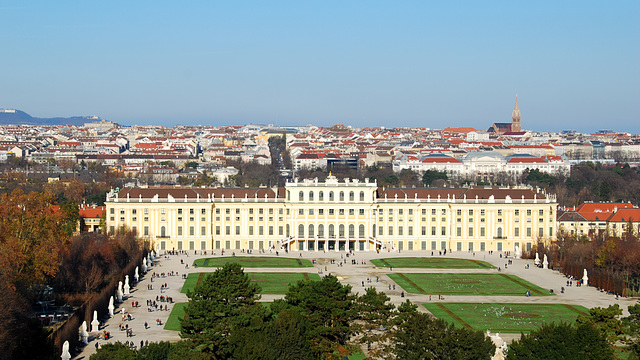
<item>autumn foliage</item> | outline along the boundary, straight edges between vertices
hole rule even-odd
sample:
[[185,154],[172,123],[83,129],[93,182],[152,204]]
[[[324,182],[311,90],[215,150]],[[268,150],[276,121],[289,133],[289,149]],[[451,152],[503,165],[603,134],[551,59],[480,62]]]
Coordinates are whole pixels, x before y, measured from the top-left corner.
[[122,269],[141,252],[141,245],[133,232],[121,231],[112,236],[96,233],[84,233],[74,236],[66,247],[60,252],[59,265],[59,271],[53,283],[59,298],[67,303],[77,305],[89,299],[91,295],[101,291],[111,280],[114,276],[118,277]]
[[59,252],[69,241],[69,236],[64,227],[67,221],[65,211],[54,211],[53,198],[43,193],[33,192],[26,194],[21,189],[16,189],[10,194],[0,194],[0,276],[6,280],[8,284],[20,291],[27,289],[31,285],[43,283],[57,274]]

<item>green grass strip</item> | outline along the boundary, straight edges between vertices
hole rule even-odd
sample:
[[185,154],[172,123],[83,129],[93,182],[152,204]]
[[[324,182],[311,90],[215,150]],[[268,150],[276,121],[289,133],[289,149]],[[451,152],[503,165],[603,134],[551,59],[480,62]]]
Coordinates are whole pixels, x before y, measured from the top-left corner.
[[184,307],[189,303],[185,302],[183,303],[175,303],[171,312],[164,326],[164,329],[176,331],[180,331],[181,329],[180,319],[184,318],[185,314]]
[[279,257],[242,256],[223,256],[225,257],[207,258],[196,259],[193,264],[202,267],[220,267],[227,263],[239,263],[244,268],[287,268],[314,267],[310,260],[302,259]]
[[496,268],[492,265],[483,261],[472,259],[461,259],[437,257],[409,257],[405,258],[390,258],[372,259],[371,263],[377,266],[387,267],[408,268],[420,268],[443,269],[491,269]]
[[257,284],[261,289],[261,294],[286,294],[290,285],[294,284],[301,280],[309,281],[310,280],[319,281],[321,277],[317,274],[297,273],[247,273],[253,283]]
[[188,290],[193,291],[194,288],[199,284],[200,284],[204,277],[204,273],[189,273],[182,287],[181,292],[186,294]]

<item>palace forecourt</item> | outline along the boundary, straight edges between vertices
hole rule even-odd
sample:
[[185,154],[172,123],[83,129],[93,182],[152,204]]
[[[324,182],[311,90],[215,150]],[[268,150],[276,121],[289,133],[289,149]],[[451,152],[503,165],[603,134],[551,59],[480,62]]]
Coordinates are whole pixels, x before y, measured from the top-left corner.
[[[95,344],[131,341],[139,348],[140,342],[179,341],[179,321],[171,312],[188,301],[186,294],[181,291],[185,285],[190,288],[194,284],[186,284],[183,275],[189,275],[193,280],[200,273],[209,273],[215,271],[216,267],[193,266],[194,262],[200,263],[208,259],[219,261],[256,262],[257,258],[269,257],[275,262],[285,258],[292,263],[299,260],[304,263],[314,260],[316,266],[291,266],[279,268],[267,267],[247,267],[243,270],[248,273],[294,273],[307,274],[313,278],[330,274],[337,276],[341,283],[351,285],[353,294],[363,294],[367,287],[373,287],[389,296],[396,307],[407,300],[419,305],[419,311],[432,311],[459,326],[469,325],[475,329],[499,331],[501,337],[508,342],[520,336],[520,331],[529,331],[532,327],[531,321],[535,323],[561,320],[557,316],[558,306],[565,305],[584,312],[582,308],[605,307],[618,303],[626,313],[627,306],[636,304],[637,298],[619,298],[599,291],[592,286],[566,287],[564,294],[559,290],[569,280],[557,271],[535,267],[532,260],[506,258],[497,253],[479,252],[447,252],[446,260],[480,261],[489,263],[491,267],[468,267],[464,269],[447,265],[437,253],[432,256],[421,251],[392,251],[388,250],[379,252],[355,252],[347,258],[346,252],[319,251],[299,252],[276,255],[276,251],[267,251],[263,254],[239,254],[233,257],[232,252],[205,254],[184,251],[173,256],[162,252],[154,261],[147,274],[142,274],[139,283],[132,282],[131,295],[126,296],[123,304],[116,304],[115,316],[103,319],[105,323],[100,328],[100,332],[90,333],[89,345],[84,347],[75,359],[88,359],[95,351]],[[526,297],[524,292],[518,295],[491,294],[443,295],[444,299],[439,299],[439,293],[414,293],[405,289],[388,275],[399,274],[506,274],[534,284],[547,292],[554,288],[554,295]],[[482,307],[500,308],[495,311],[525,312],[537,317],[511,320],[506,323],[509,328],[485,324],[484,316],[475,314],[482,311]],[[382,259],[388,262],[403,261],[411,257],[414,262],[432,261],[444,265],[440,268],[419,268],[376,266],[372,260]],[[170,296],[174,303],[157,302],[168,307],[168,311],[148,310],[146,300],[155,300],[160,296]],[[260,301],[269,302],[283,298],[284,294],[264,294]],[[133,337],[126,336],[125,330],[119,330],[119,324],[123,324],[133,331]],[[105,330],[111,333],[111,338],[107,340],[95,338]],[[161,274],[170,272],[176,275],[152,278],[151,273]],[[121,311],[132,316],[131,320],[122,320]],[[565,307],[564,314],[578,314]],[[132,307],[131,302],[139,302],[140,307]],[[471,307],[467,310],[458,311],[458,307]],[[512,264],[505,268],[507,260],[513,260]],[[168,288],[161,290],[161,285],[166,283]],[[447,312],[453,312],[455,320],[450,316]],[[266,283],[256,282],[260,287]]]
[[538,241],[551,241],[556,236],[556,198],[537,189],[518,187],[420,188],[380,188],[375,181],[346,179],[342,181],[331,175],[325,181],[307,180],[287,182],[284,187],[235,188],[195,187],[135,187],[114,190],[107,194],[106,228],[111,232],[122,229],[133,230],[140,237],[148,240],[156,250],[241,251],[257,252],[270,250],[309,251],[367,251],[386,250],[438,252],[515,251],[517,246],[523,251],[528,250]]

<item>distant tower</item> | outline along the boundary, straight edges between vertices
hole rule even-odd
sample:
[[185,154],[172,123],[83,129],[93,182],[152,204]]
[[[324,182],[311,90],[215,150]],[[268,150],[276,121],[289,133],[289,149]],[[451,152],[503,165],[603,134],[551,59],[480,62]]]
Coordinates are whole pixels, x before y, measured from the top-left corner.
[[518,98],[516,94],[516,96],[515,106],[512,114],[512,118],[511,131],[514,132],[519,132],[521,131],[520,112],[518,105]]

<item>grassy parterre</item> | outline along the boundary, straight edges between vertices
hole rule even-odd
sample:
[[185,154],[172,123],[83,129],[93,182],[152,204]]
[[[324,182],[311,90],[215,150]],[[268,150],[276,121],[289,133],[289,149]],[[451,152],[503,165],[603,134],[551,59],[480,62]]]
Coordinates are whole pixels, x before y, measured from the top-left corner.
[[184,307],[189,303],[175,303],[171,312],[164,326],[164,329],[176,331],[180,331],[180,321],[184,316],[185,312],[184,311]]
[[[252,281],[261,287],[261,294],[285,294],[287,291],[290,284],[294,284],[300,280],[310,280],[319,281],[320,279],[319,275],[314,273],[306,274],[308,273],[246,273]],[[188,290],[192,291],[195,287],[204,277],[207,273],[191,273],[188,276],[182,288],[181,292],[185,294]]]
[[240,264],[244,268],[290,268],[313,267],[311,261],[303,259],[280,257],[241,256],[223,256],[225,257],[207,258],[196,259],[193,264],[199,267],[220,267],[229,262],[235,262]]
[[540,296],[551,295],[548,290],[543,289],[533,284],[514,275],[498,274],[433,273],[435,274],[418,273],[414,274],[393,273],[387,275],[407,292],[414,293],[440,295],[503,295],[524,296],[527,290],[531,292],[531,296]]
[[460,327],[465,327],[476,330],[506,333],[512,333],[529,332],[536,329],[544,323],[549,322],[574,322],[579,314],[587,314],[589,310],[581,306],[561,304],[543,304],[509,303],[505,304],[499,303],[426,303],[422,305],[435,316]]
[[455,269],[492,269],[496,267],[486,262],[478,260],[459,259],[435,257],[409,257],[405,258],[390,258],[374,259],[370,262],[376,266],[385,267],[410,268]]

